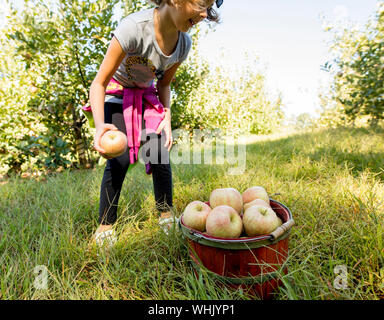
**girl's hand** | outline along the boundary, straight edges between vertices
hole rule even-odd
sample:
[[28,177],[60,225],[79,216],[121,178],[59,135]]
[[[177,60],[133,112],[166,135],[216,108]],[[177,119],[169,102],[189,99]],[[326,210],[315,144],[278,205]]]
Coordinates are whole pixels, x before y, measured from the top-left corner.
[[100,141],[102,136],[106,131],[113,130],[115,131],[119,129],[118,128],[112,124],[109,124],[105,123],[96,128],[96,131],[94,139],[94,149],[99,152],[99,154],[103,157],[107,159],[112,159],[112,158],[105,155],[105,151],[100,145]]
[[161,123],[159,125],[156,131],[156,134],[161,134],[161,133],[164,128],[166,138],[166,142],[164,146],[165,147],[168,149],[168,153],[169,152],[171,148],[173,143],[172,130],[171,125],[171,121],[170,110],[167,110],[166,108],[166,112],[165,117]]

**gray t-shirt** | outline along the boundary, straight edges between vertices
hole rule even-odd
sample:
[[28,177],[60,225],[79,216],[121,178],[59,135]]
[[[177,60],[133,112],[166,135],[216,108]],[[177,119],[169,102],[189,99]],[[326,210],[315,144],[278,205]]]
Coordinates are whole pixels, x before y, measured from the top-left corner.
[[[135,87],[146,88],[151,86],[155,78],[161,79],[165,71],[172,67],[175,63],[182,62],[187,58],[192,42],[190,37],[187,33],[179,32],[178,42],[174,51],[170,56],[165,55],[160,48],[156,40],[154,25],[154,8],[133,13],[123,19],[113,33],[113,34],[119,42],[126,55],[113,77],[124,87]],[[106,101],[110,102],[117,101],[110,96],[106,96]]]

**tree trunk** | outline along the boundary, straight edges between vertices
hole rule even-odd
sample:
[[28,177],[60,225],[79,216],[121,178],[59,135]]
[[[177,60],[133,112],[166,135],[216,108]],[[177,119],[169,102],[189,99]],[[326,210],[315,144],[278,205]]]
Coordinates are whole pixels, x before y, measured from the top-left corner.
[[73,132],[75,144],[75,146],[78,158],[79,165],[82,169],[89,166],[89,161],[86,156],[86,150],[84,142],[85,137],[83,135],[82,125],[83,123],[82,119],[78,115],[74,107],[72,107],[73,123]]

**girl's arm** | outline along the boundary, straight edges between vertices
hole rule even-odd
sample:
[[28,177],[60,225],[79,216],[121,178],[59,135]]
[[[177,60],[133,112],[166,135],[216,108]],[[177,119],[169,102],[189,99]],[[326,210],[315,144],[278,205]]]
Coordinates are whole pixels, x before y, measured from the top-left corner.
[[113,37],[104,58],[99,70],[93,82],[90,89],[90,105],[91,105],[96,128],[97,129],[100,125],[104,123],[104,105],[105,93],[107,86],[113,75],[122,61],[126,55],[122,49],[117,39]]
[[108,84],[113,75],[124,58],[126,54],[122,49],[117,39],[113,37],[97,74],[90,87],[90,103],[95,124],[96,130],[94,141],[94,147],[103,157],[107,158],[104,154],[104,150],[99,146],[100,139],[104,132],[110,130],[118,130],[113,124],[104,124],[104,108],[105,92]]
[[166,136],[166,142],[164,147],[168,147],[168,151],[170,151],[173,142],[171,124],[171,110],[170,106],[171,98],[171,93],[170,84],[177,70],[181,63],[177,63],[165,72],[163,78],[157,82],[157,89],[160,102],[162,103],[165,109],[166,114],[164,120],[160,124],[156,132],[158,135],[164,129]]

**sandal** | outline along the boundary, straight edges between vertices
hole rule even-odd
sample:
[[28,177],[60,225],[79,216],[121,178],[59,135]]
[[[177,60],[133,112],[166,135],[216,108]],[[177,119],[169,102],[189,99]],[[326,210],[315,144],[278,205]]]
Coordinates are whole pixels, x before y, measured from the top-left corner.
[[159,220],[159,224],[165,234],[168,235],[170,230],[175,228],[178,224],[179,219],[176,217],[169,217],[167,218],[160,218]]

